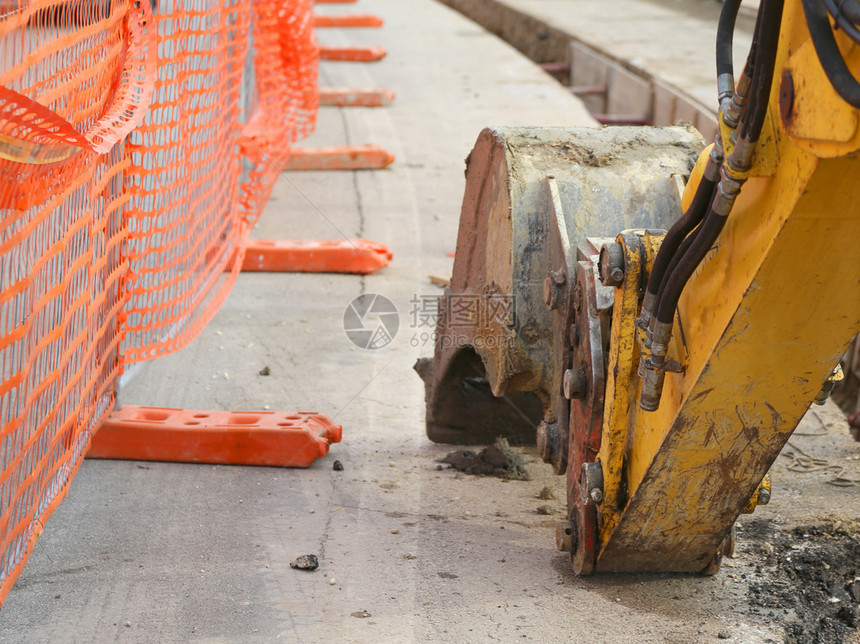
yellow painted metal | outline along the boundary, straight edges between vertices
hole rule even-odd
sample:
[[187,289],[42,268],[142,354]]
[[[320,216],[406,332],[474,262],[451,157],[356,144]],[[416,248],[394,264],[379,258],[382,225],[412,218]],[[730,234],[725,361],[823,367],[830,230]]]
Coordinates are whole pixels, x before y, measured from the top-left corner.
[[[793,113],[787,118],[782,119],[783,130],[795,144],[821,158],[833,158],[843,156],[860,150],[860,130],[858,126],[858,112],[837,95],[826,76],[808,38],[803,15],[798,3],[797,10],[789,13],[783,23],[783,39],[777,68],[784,71],[775,81],[773,92],[779,92],[786,72],[791,75],[794,87]],[[840,30],[835,30],[835,37],[849,67],[856,77],[860,66],[860,48]]]
[[[808,41],[789,57],[785,71],[790,74],[793,97],[791,112],[783,120],[786,132],[794,139],[828,143],[850,143],[857,132],[858,117],[855,110],[848,104],[839,98],[826,76],[817,59],[812,42]],[[829,146],[831,152],[826,156],[835,156],[839,154],[839,145]],[[790,83],[784,74],[779,85]]]
[[645,330],[635,324],[641,302],[641,284],[645,283],[641,276],[649,274],[655,257],[664,236],[645,231],[628,231],[619,235],[616,241],[622,245],[625,255],[625,281],[615,289],[610,338],[609,360],[607,366],[607,394],[604,401],[603,430],[598,460],[601,464],[604,478],[603,498],[600,515],[601,519],[599,528],[602,535],[611,534],[620,517],[626,498],[623,476],[627,429],[630,413],[637,405],[636,367],[640,356],[639,347]]
[[[599,508],[603,524],[597,570],[703,570],[846,348],[851,337],[860,329],[860,246],[860,155],[845,155],[860,148],[858,135],[849,142],[796,139],[778,116],[779,70],[770,101],[771,132],[756,152],[774,157],[754,165],[749,178],[717,243],[691,279],[680,301],[668,357],[684,365],[685,373],[667,373],[660,409],[647,413],[636,405],[620,406],[604,416],[602,451],[613,465],[604,471],[604,485],[610,489],[620,484],[617,448],[607,444],[624,436],[623,472],[630,498],[620,515],[606,502]],[[611,347],[607,400],[623,401],[630,392],[616,392],[613,387],[638,387],[637,377],[612,374],[612,365],[630,365],[627,341],[630,321],[621,313],[618,341]],[[789,51],[797,52],[808,39],[799,1],[787,4],[776,70],[785,68]],[[805,75],[803,66],[818,62],[792,57],[795,78]],[[795,109],[804,110],[809,103],[798,96]],[[797,83],[797,91],[811,91],[806,84]],[[627,413],[625,428],[620,416]]]
[[[735,177],[766,177],[774,174],[778,160],[778,155],[776,150],[777,132],[776,117],[774,111],[770,109],[764,122],[761,135],[752,164],[748,170],[743,172],[732,172]],[[718,118],[724,144],[724,152],[727,159],[734,149],[734,143],[731,138],[733,131],[723,120],[723,113],[721,112]]]
[[695,189],[698,185],[701,179],[709,157],[713,148],[713,144],[710,144],[702,151],[697,160],[696,164],[691,172],[682,196],[682,210],[686,211],[692,202],[695,193]]
[[639,358],[637,331],[642,331],[634,323],[640,307],[640,276],[646,268],[643,264],[642,244],[635,233],[619,234],[616,241],[623,246],[625,257],[625,280],[615,290],[612,316],[609,359],[607,367],[606,394],[604,406],[602,438],[597,460],[601,463],[604,479],[603,499],[599,515],[602,519],[599,526],[600,533],[610,534],[619,520],[624,498],[618,498],[622,495],[623,463],[628,419],[631,408],[637,405],[637,392],[634,379]]

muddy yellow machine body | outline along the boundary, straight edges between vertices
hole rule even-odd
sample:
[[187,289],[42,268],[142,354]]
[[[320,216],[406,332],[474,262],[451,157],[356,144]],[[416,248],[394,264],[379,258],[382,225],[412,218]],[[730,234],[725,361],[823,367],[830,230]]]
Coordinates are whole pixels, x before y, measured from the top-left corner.
[[[820,51],[822,8],[792,0],[783,6],[764,0],[760,49],[768,46],[768,25],[778,8],[779,29],[771,37],[768,80],[745,70],[737,82],[721,79],[721,134],[711,147],[692,128],[492,129],[482,132],[470,157],[453,278],[441,306],[436,355],[418,365],[426,384],[428,436],[440,442],[487,442],[501,434],[520,441],[535,436],[543,458],[568,479],[568,518],[559,525],[558,547],[570,551],[574,570],[714,572],[733,545],[733,526],[738,516],[769,500],[768,470],[811,403],[823,397],[839,376],[838,363],[860,326],[860,110],[838,91]],[[675,303],[653,299],[651,276],[667,231],[690,208],[705,179],[716,182],[707,216],[685,238],[661,284],[660,297],[673,290],[667,280],[684,267],[686,247],[704,246]],[[846,69],[860,71],[860,47],[840,28],[832,34]],[[703,242],[712,212],[720,227],[711,244]],[[752,135],[747,120],[757,108],[764,116]],[[449,314],[468,300],[473,311],[461,319]]]

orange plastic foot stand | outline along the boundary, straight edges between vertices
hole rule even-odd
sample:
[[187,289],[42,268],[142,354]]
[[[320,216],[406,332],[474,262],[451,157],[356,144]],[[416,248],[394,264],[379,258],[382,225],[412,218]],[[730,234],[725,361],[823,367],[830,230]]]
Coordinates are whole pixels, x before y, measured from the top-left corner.
[[392,91],[384,88],[319,88],[319,105],[324,106],[350,107],[354,106],[361,107],[381,107],[390,105],[395,96]]
[[315,459],[328,453],[330,444],[341,441],[342,428],[324,415],[308,412],[225,412],[175,409],[124,405],[108,417],[93,438],[87,457],[92,458],[289,467],[308,467]]
[[344,170],[381,169],[391,164],[394,160],[394,156],[379,146],[369,144],[367,145],[327,147],[317,148],[292,148],[285,170]]
[[379,27],[383,26],[383,20],[377,16],[369,14],[349,14],[336,16],[322,15],[314,16],[314,27],[320,28],[331,27],[345,28],[358,27]]
[[369,274],[389,265],[394,255],[388,245],[363,239],[345,240],[325,240],[305,241],[248,239],[245,244],[245,254],[242,271],[279,272],[323,272]]
[[386,50],[380,46],[376,46],[367,48],[355,47],[332,47],[320,46],[320,59],[332,61],[365,62],[371,62],[380,60],[386,56]]

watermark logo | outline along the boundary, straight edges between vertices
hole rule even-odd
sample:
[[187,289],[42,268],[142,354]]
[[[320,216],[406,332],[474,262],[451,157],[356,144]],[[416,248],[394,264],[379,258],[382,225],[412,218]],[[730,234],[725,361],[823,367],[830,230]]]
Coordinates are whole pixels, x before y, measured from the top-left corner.
[[[514,298],[510,295],[492,294],[419,295],[415,294],[409,301],[410,308],[405,322],[412,333],[409,343],[412,347],[455,347],[496,348],[509,345],[512,340],[512,330],[515,326]],[[379,350],[391,344],[400,329],[401,322],[399,312],[395,304],[384,295],[371,293],[359,296],[351,301],[344,311],[343,326],[348,339],[356,346],[365,350]],[[444,333],[439,334],[440,327]]]
[[[409,344],[414,347],[434,346],[438,348],[455,347],[495,348],[509,345],[511,341],[510,334],[498,332],[501,327],[512,329],[515,325],[514,296],[501,294],[460,294],[436,295],[414,295],[410,301],[410,327],[413,331]],[[443,321],[444,334],[440,336],[437,330],[440,326],[438,321]]]
[[348,338],[356,346],[365,350],[375,350],[383,348],[392,342],[398,332],[400,324],[400,319],[398,311],[394,303],[384,295],[370,293],[361,295],[353,299],[345,309],[343,319],[343,327]]

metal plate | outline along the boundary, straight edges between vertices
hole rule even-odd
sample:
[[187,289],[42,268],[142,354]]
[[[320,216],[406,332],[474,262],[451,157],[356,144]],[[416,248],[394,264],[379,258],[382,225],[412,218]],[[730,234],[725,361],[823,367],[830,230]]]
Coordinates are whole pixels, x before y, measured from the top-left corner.
[[587,390],[584,398],[571,400],[569,423],[569,441],[567,482],[568,512],[571,520],[576,528],[577,536],[571,555],[573,570],[580,575],[586,575],[592,572],[598,547],[597,511],[595,507],[582,504],[579,479],[582,463],[595,461],[600,447],[605,387],[605,367],[601,319],[597,308],[595,264],[587,260],[578,262],[576,285],[572,294],[573,322],[571,327],[572,369],[583,369],[587,380]]

